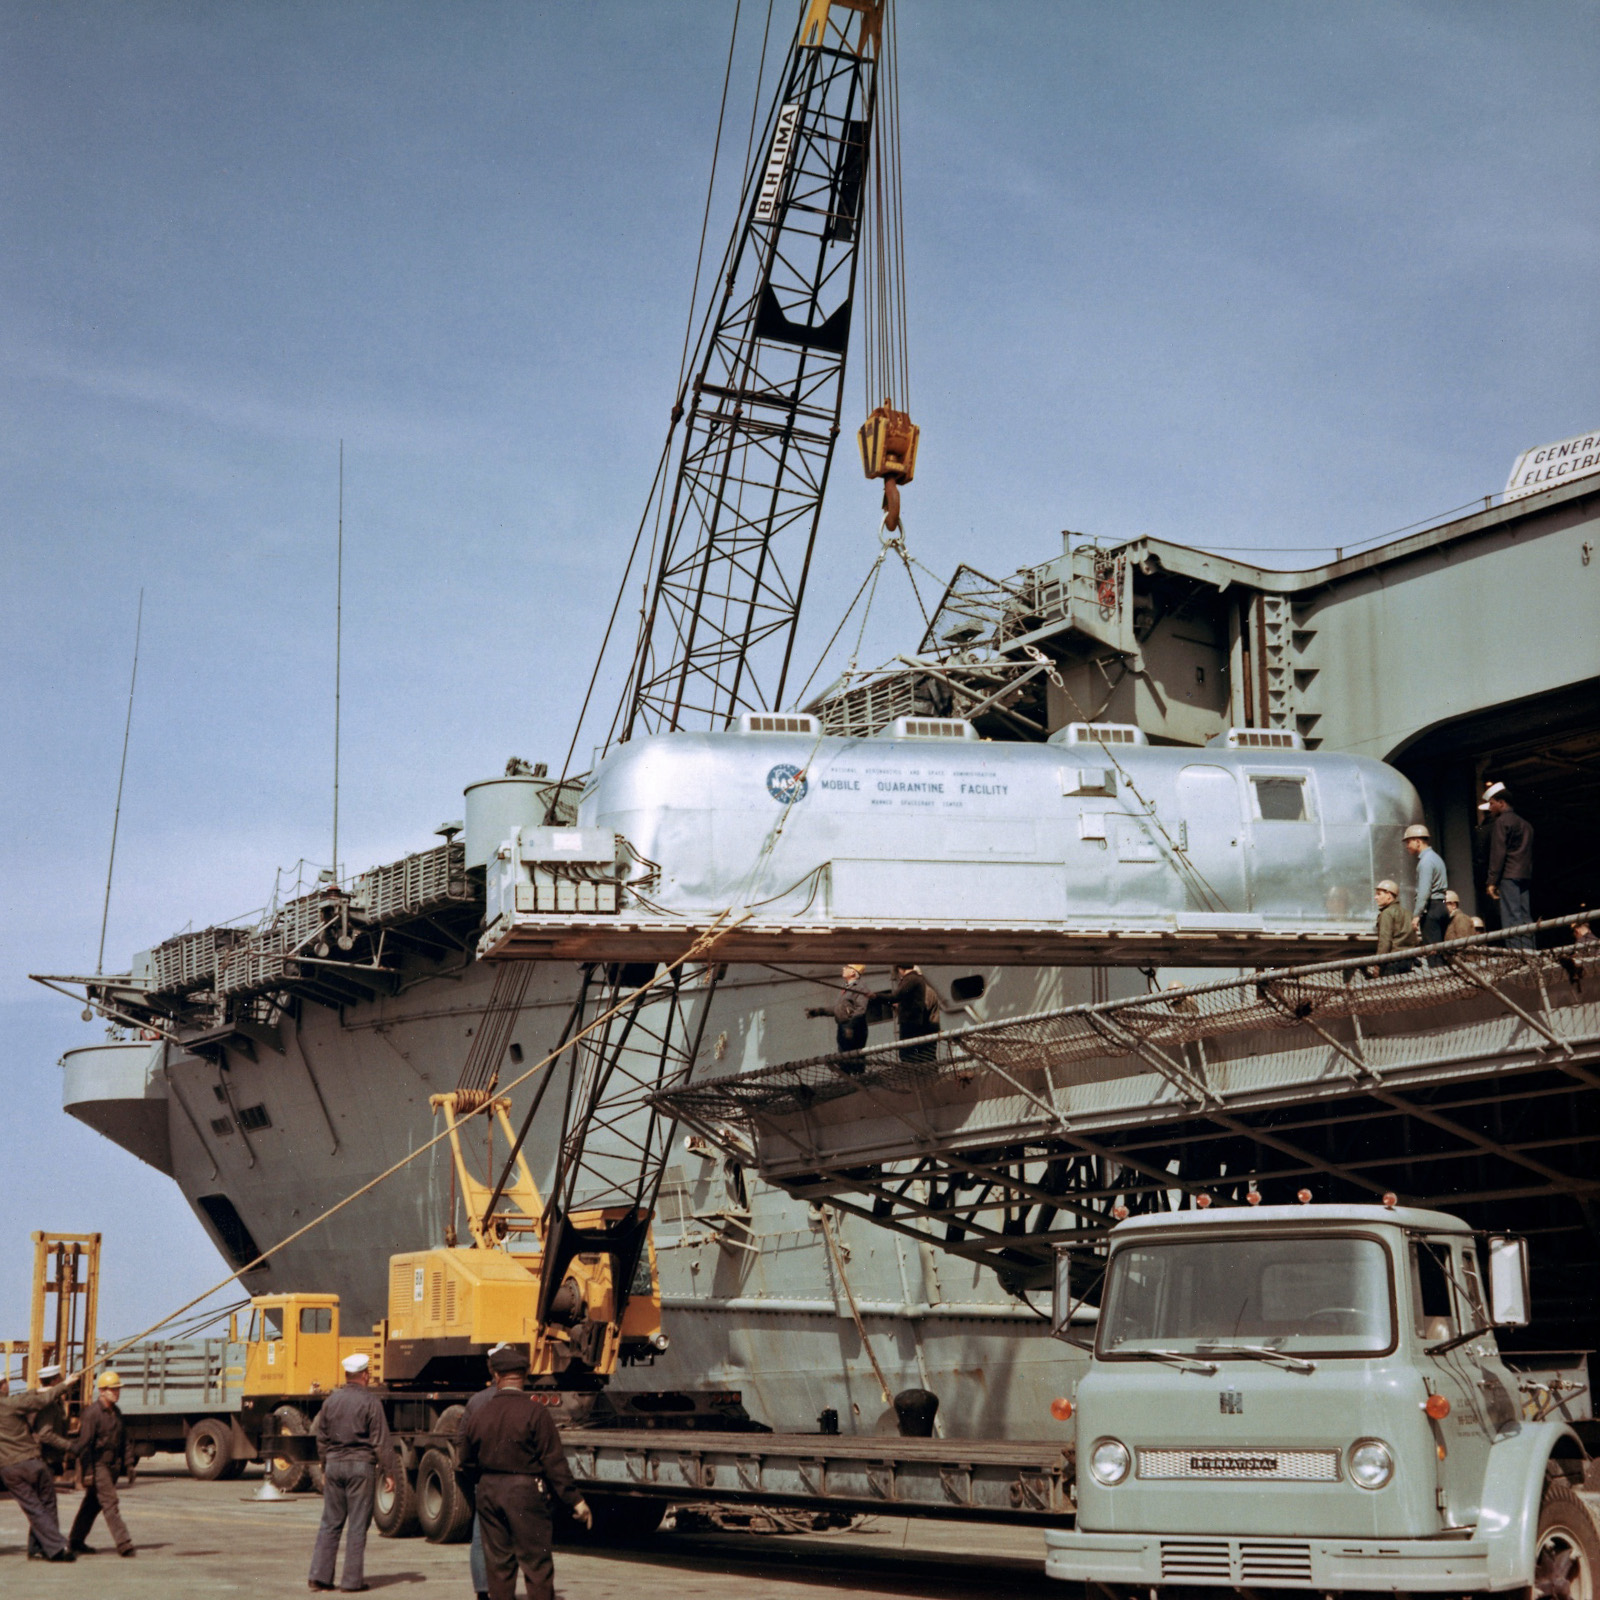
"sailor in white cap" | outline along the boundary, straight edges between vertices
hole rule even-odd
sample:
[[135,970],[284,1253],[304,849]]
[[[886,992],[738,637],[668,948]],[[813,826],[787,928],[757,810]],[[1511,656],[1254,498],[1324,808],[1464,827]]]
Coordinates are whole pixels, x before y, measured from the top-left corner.
[[[1490,846],[1486,885],[1487,895],[1499,902],[1501,928],[1520,927],[1533,921],[1531,894],[1533,870],[1533,828],[1513,810],[1505,784],[1493,781],[1485,789],[1483,802],[1491,814]],[[1507,942],[1510,948],[1534,949],[1534,935],[1526,934]]]
[[341,1590],[352,1592],[366,1589],[364,1555],[367,1532],[372,1516],[380,1461],[388,1489],[393,1487],[400,1468],[381,1401],[368,1390],[370,1359],[366,1353],[353,1353],[342,1360],[345,1383],[328,1396],[317,1416],[314,1432],[324,1475],[324,1506],[308,1580],[308,1589],[313,1592],[332,1591],[340,1537],[348,1527]]

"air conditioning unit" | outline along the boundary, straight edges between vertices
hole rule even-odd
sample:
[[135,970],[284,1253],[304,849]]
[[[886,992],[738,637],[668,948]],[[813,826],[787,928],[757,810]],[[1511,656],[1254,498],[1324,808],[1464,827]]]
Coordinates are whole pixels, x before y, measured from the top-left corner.
[[880,732],[880,737],[903,739],[954,739],[976,741],[980,737],[972,723],[964,719],[952,718],[908,717],[896,717]]
[[1278,729],[1244,728],[1230,728],[1208,741],[1211,747],[1237,749],[1305,750],[1303,737],[1298,732]]
[[820,721],[813,715],[801,713],[747,712],[739,717],[739,732],[746,734],[795,734],[813,736],[821,734]]
[[1106,747],[1118,746],[1147,745],[1149,741],[1144,731],[1135,725],[1104,723],[1073,722],[1049,737],[1049,743],[1072,746],[1083,745]]

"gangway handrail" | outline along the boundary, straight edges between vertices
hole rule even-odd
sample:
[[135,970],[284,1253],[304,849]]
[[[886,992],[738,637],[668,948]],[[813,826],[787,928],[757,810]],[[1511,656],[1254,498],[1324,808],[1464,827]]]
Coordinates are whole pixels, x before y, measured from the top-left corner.
[[[1579,967],[1600,966],[1600,941],[1527,949],[1522,942],[1591,921],[1593,913],[1581,912],[1435,944],[1414,945],[1395,952],[1259,971],[1125,997],[1022,1014],[913,1039],[802,1058],[735,1075],[706,1079],[664,1091],[656,1098],[663,1108],[713,1132],[716,1120],[741,1121],[789,1096],[798,1101],[842,1087],[906,1089],[953,1071],[1015,1065],[1018,1036],[1052,1032],[1052,1060],[1137,1054],[1171,1082],[1201,1096],[1205,1082],[1191,1071],[1177,1072],[1164,1050],[1218,1035],[1304,1025],[1321,1035],[1361,1073],[1378,1076],[1360,1054],[1360,1017],[1425,1009],[1485,993],[1543,1037],[1549,1048],[1570,1054],[1571,1046],[1551,1024],[1549,981],[1559,975],[1582,982]],[[1330,1036],[1319,1021],[1347,1018],[1356,1022],[1356,1049]],[[1504,992],[1507,983],[1533,983],[1540,995],[1533,1009]],[[1243,1004],[1216,1005],[1218,997],[1247,994]],[[1487,965],[1470,959],[1479,954],[1491,958]]]

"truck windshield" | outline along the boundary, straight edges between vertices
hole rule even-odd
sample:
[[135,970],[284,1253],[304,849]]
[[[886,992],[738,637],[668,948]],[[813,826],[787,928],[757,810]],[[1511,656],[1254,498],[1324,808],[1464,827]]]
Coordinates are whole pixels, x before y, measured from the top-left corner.
[[1156,1346],[1228,1360],[1226,1346],[1252,1344],[1289,1352],[1334,1356],[1384,1353],[1394,1346],[1389,1252],[1375,1238],[1300,1234],[1277,1237],[1249,1237],[1140,1242],[1122,1246],[1112,1257],[1096,1346],[1099,1356],[1132,1356]]

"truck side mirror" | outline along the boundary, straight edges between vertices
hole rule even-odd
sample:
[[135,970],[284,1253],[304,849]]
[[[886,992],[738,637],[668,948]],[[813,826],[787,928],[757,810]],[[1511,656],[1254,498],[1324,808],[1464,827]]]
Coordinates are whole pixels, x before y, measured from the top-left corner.
[[1491,1236],[1488,1241],[1488,1279],[1491,1321],[1501,1327],[1521,1327],[1529,1324],[1529,1275],[1527,1241],[1522,1237]]

